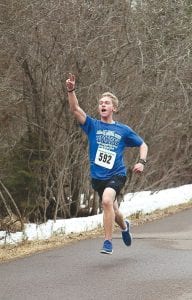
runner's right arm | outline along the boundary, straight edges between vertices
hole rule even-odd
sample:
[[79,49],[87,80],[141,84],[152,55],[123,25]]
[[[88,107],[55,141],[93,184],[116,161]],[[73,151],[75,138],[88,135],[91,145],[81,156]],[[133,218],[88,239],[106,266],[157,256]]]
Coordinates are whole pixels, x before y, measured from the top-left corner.
[[70,73],[69,76],[69,77],[66,81],[66,85],[68,94],[68,98],[70,109],[79,123],[83,125],[85,123],[86,119],[86,114],[83,109],[79,106],[78,100],[75,93],[75,76]]

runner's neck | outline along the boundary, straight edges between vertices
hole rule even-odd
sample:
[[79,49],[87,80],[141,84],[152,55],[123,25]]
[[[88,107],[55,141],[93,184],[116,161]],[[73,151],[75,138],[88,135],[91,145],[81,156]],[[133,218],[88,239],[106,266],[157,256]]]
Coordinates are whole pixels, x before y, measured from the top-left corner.
[[101,121],[104,123],[110,124],[114,124],[116,122],[112,119],[107,119],[101,118]]

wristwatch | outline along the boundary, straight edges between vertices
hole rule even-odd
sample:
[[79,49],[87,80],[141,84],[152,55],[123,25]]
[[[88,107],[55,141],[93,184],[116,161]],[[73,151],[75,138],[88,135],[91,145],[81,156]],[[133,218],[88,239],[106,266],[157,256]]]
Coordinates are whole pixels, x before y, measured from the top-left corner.
[[140,163],[144,165],[148,162],[144,159],[140,159],[139,158],[138,163]]

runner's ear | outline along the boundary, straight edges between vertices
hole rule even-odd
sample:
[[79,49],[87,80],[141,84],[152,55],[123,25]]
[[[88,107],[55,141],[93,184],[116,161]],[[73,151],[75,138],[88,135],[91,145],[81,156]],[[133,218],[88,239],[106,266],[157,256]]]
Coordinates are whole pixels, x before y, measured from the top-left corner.
[[113,112],[117,112],[118,110],[119,109],[115,106],[113,106]]

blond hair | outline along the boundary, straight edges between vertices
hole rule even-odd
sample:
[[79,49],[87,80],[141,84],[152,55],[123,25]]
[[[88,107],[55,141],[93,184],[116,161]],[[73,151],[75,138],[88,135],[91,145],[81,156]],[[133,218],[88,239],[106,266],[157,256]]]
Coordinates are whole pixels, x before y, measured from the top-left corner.
[[112,101],[113,105],[117,108],[118,108],[118,105],[119,101],[117,97],[113,94],[109,92],[106,92],[102,94],[100,99],[101,99],[105,97],[109,97]]

